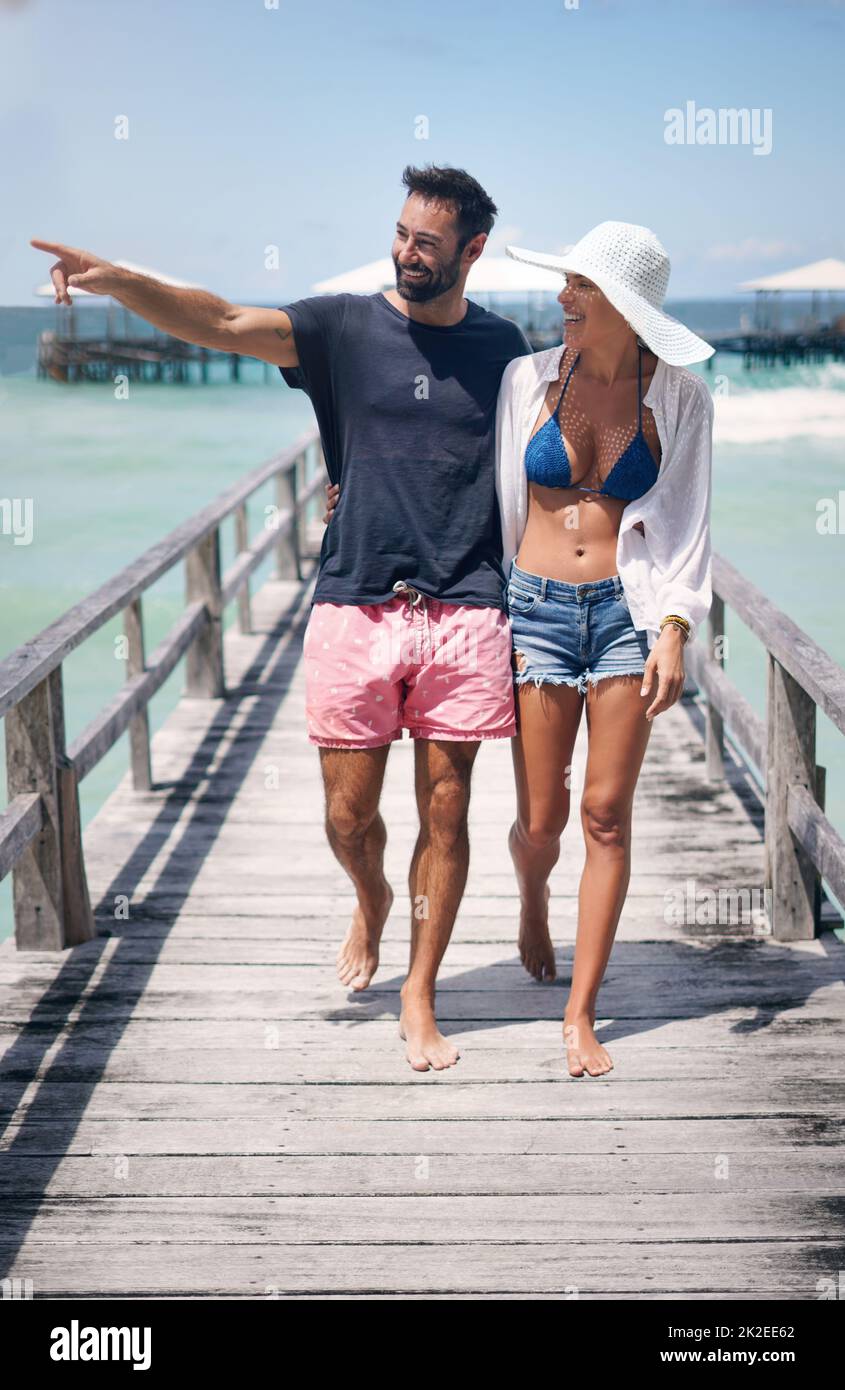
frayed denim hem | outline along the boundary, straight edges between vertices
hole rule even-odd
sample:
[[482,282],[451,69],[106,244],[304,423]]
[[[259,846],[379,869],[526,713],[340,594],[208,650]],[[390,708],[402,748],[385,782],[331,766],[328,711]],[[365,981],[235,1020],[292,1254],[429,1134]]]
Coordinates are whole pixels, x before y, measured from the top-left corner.
[[571,678],[549,674],[542,674],[538,675],[528,672],[520,672],[514,674],[514,681],[517,686],[533,682],[537,689],[542,684],[549,684],[557,686],[563,685],[578,689],[582,693],[584,693],[583,676]]
[[514,680],[517,686],[532,682],[538,690],[543,683],[558,686],[563,685],[577,689],[582,694],[586,694],[588,686],[594,686],[603,679],[618,676],[635,676],[642,677],[645,669],[641,667],[634,670],[624,670],[593,673],[583,673],[577,677],[566,677],[550,674],[536,674],[529,672],[524,672],[515,673]]
[[595,686],[598,681],[606,678],[622,676],[636,676],[642,678],[644,675],[644,668],[640,667],[632,670],[617,670],[587,674],[582,678],[591,685]]

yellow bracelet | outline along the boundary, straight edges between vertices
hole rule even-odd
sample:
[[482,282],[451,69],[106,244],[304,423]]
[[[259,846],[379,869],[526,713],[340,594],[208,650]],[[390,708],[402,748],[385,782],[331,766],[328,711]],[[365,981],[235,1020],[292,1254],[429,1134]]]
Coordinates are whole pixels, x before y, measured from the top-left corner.
[[662,634],[664,627],[671,624],[683,632],[685,642],[689,640],[690,632],[690,627],[688,621],[679,615],[669,615],[662,620],[658,628]]

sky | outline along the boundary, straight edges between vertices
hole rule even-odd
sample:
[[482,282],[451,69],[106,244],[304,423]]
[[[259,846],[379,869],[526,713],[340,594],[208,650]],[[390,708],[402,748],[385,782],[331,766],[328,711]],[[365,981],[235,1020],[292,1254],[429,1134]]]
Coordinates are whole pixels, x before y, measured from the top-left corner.
[[[672,258],[669,298],[732,293],[740,281],[827,256],[845,256],[845,195],[841,151],[845,0],[465,0],[200,0],[0,0],[0,141],[4,211],[0,224],[0,305],[29,305],[51,262],[28,245],[31,236],[53,239],[190,280],[238,302],[280,303],[311,291],[314,282],[388,254],[403,198],[401,174],[405,164],[448,163],[465,167],[484,185],[500,209],[488,249],[501,255],[506,242],[556,252],[606,217],[642,223],[656,231]],[[747,143],[667,143],[667,111],[690,111],[705,135],[708,110],[745,109],[758,120]]]

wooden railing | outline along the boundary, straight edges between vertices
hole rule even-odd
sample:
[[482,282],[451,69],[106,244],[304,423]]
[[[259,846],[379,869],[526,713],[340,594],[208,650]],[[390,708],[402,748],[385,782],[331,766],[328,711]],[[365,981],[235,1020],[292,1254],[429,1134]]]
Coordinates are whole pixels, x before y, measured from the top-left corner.
[[[5,716],[9,806],[0,817],[0,880],[12,870],[16,942],[21,949],[58,949],[90,938],[95,933],[81,844],[78,785],[127,729],[134,787],[146,791],[152,784],[147,706],[183,655],[186,659],[186,696],[216,698],[224,694],[222,613],[237,598],[239,629],[250,631],[249,577],[273,549],[278,577],[301,577],[300,523],[307,505],[326,480],[317,434],[313,431],[251,473],[0,664],[0,717]],[[686,652],[688,674],[706,698],[706,767],[709,778],[724,778],[724,735],[756,770],[765,799],[765,886],[770,892],[772,934],[780,940],[812,938],[816,930],[821,878],[845,904],[845,842],[824,814],[824,770],[815,763],[816,711],[818,707],[845,733],[845,671],[722,557],[713,561],[713,600],[708,629]],[[68,747],[65,740],[62,662],[67,655],[121,611],[127,645],[127,679],[122,691]],[[764,644],[768,663],[767,716],[762,721],[724,673],[724,640],[726,604]],[[186,563],[186,608],[148,660],[145,656],[141,595],[182,558]],[[246,504],[251,495],[275,477],[276,507],[273,524],[249,541]],[[220,567],[220,526],[234,515],[238,556],[224,575]],[[308,452],[317,452],[314,474],[305,482]]]
[[[78,786],[127,729],[134,788],[147,791],[152,785],[148,704],[184,655],[186,659],[186,696],[217,699],[225,693],[221,615],[230,602],[238,600],[237,619],[241,631],[250,631],[250,577],[270,552],[275,551],[277,577],[302,579],[300,531],[307,504],[322,489],[325,475],[318,434],[311,430],[288,449],[257,468],[0,663],[0,717],[5,717],[8,807],[0,817],[0,879],[12,871],[16,943],[20,949],[59,949],[91,938],[95,933],[82,849]],[[65,657],[122,611],[127,654],[127,679],[120,694],[67,746],[61,665]],[[145,655],[142,595],[157,579],[185,559],[186,608],[148,660]],[[265,528],[250,541],[246,505],[251,495],[275,478],[275,506]],[[237,558],[221,576],[221,524],[234,516]],[[314,465],[308,477],[309,456]]]
[[[813,938],[818,922],[821,880],[825,879],[839,903],[845,905],[845,842],[824,814],[825,769],[816,765],[816,710],[821,709],[841,732],[845,732],[845,671],[722,556],[713,556],[713,602],[708,621],[709,632],[689,647],[686,664],[689,673],[707,700],[705,737],[707,775],[714,779],[723,778],[725,733],[757,771],[765,802],[764,886],[768,893],[771,935],[782,941]],[[766,720],[760,718],[724,673],[725,605],[762,641],[767,657]]]

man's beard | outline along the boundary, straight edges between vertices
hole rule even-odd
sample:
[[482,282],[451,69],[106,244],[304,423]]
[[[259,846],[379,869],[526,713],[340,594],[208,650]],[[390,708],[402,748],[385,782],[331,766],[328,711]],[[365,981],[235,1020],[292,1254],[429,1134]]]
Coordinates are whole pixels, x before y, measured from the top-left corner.
[[459,252],[452,262],[441,266],[435,272],[424,266],[414,267],[425,271],[425,275],[410,280],[406,279],[397,258],[393,257],[396,276],[396,288],[401,297],[410,302],[425,302],[435,299],[452,289],[459,279],[461,257]]

